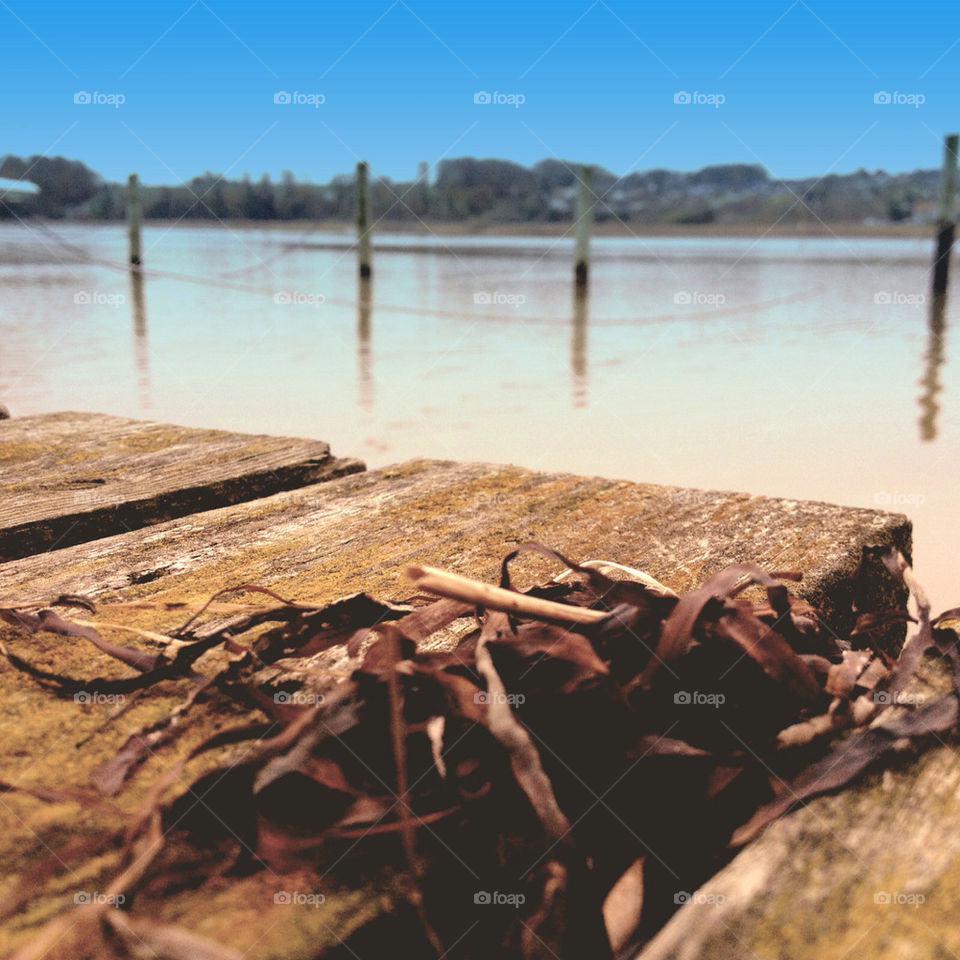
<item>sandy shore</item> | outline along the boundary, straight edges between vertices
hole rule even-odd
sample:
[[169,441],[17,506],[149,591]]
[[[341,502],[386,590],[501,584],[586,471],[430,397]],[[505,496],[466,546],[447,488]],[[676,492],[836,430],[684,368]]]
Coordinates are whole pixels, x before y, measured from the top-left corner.
[[[594,225],[593,235],[603,237],[831,237],[933,237],[935,226],[931,224],[905,223],[870,224],[861,222],[812,222],[771,224],[758,222],[698,224],[691,225],[624,223],[610,221]],[[440,221],[413,222],[384,220],[375,225],[378,232],[433,236],[572,236],[573,225],[568,222],[491,223],[481,220],[456,222]],[[295,232],[318,231],[352,233],[355,228],[351,221],[336,220],[314,221],[251,221],[229,220],[224,224],[232,229],[273,229]],[[209,221],[173,221],[147,220],[146,226],[191,227],[215,225]]]

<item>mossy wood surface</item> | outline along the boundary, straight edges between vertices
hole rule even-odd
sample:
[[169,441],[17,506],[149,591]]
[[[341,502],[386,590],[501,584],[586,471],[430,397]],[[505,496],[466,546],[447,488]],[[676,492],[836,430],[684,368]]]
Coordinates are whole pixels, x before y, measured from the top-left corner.
[[328,444],[320,441],[203,430],[97,414],[67,412],[0,420],[0,562],[124,532],[211,508],[220,507],[362,470],[362,462],[332,457]]
[[[186,617],[159,604],[203,601],[224,586],[247,583],[265,584],[287,598],[322,603],[362,589],[381,599],[402,600],[414,592],[401,575],[405,563],[427,563],[495,581],[502,556],[524,540],[539,539],[577,560],[608,559],[643,568],[681,593],[732,561],[751,560],[772,569],[801,569],[807,574],[798,591],[840,618],[848,598],[845,582],[864,543],[891,543],[909,551],[911,526],[903,516],[737,494],[707,494],[598,478],[535,473],[514,467],[417,460],[162,523],[151,527],[0,565],[0,602],[8,605],[71,593],[91,594],[104,604],[93,619],[147,630],[172,629]],[[184,733],[145,762],[121,794],[92,807],[68,801],[45,802],[18,791],[0,794],[0,858],[5,866],[0,899],[22,889],[17,878],[71,843],[88,840],[92,848],[77,860],[65,855],[55,871],[40,879],[18,915],[0,931],[0,952],[24,944],[41,923],[72,907],[76,893],[103,891],[116,870],[120,851],[106,840],[138,808],[157,775],[215,732],[261,718],[238,707],[213,709],[213,700],[195,705]],[[235,947],[249,958],[314,958],[390,908],[394,886],[390,877],[358,889],[337,889],[313,876],[279,877],[266,870],[246,877],[218,874],[198,890],[187,888],[151,898],[149,887],[137,894],[135,909]],[[36,790],[88,783],[97,764],[113,755],[131,731],[167,715],[186,695],[188,680],[147,689],[116,714],[116,706],[58,699],[3,662],[0,668],[0,780]],[[123,666],[106,660],[84,640],[46,634],[28,636],[0,623],[0,640],[38,666],[76,676],[120,676]],[[517,586],[546,581],[560,570],[542,558],[524,555],[515,565]],[[322,909],[274,902],[276,892],[321,891],[327,899]],[[178,786],[181,790],[223,757],[205,754],[189,763]],[[103,635],[122,643],[149,643],[103,625]],[[203,673],[212,670],[220,653],[212,652],[197,664]],[[145,601],[150,606],[109,607],[115,601]]]

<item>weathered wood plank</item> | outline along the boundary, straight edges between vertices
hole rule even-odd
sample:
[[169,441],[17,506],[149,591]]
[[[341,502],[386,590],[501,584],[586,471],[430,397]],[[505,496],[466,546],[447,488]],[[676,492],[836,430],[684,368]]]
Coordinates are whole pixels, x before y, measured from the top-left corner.
[[[734,494],[696,492],[596,478],[535,473],[514,467],[417,461],[170,521],[158,526],[0,565],[0,603],[88,592],[104,600],[201,601],[225,585],[256,582],[297,600],[323,602],[363,589],[383,599],[403,599],[413,591],[401,575],[405,563],[424,563],[495,581],[502,556],[523,540],[540,539],[576,559],[611,559],[644,569],[680,592],[732,561],[752,560],[771,568],[805,570],[801,591],[841,618],[846,598],[844,579],[855,566],[862,543],[891,543],[908,550],[911,524],[903,516]],[[316,876],[278,877],[267,871],[248,876],[219,877],[199,891],[186,889],[159,897],[138,894],[137,909],[232,946],[251,958],[313,959],[386,910],[393,894],[383,889],[337,890],[322,886],[327,906],[314,912],[276,903],[277,890],[316,890]],[[150,689],[105,726],[111,708],[52,698],[23,676],[0,663],[0,779],[34,789],[87,781],[97,764],[113,754],[131,731],[164,715],[184,698],[186,683]],[[76,835],[104,842],[117,822],[106,810],[40,800],[20,793],[0,796],[0,857],[11,879]],[[0,950],[22,945],[40,923],[70,907],[77,891],[102,891],[116,865],[117,850],[104,848],[102,855],[77,867],[68,862],[56,877],[43,882],[18,919],[0,934]],[[155,777],[213,732],[261,717],[244,717],[239,707],[227,717],[200,703],[183,738],[147,761],[127,790],[111,800],[126,815],[135,810]],[[93,676],[112,669],[82,641],[44,635],[26,638],[0,623],[0,639],[41,666],[76,676]],[[102,619],[145,629],[168,629],[183,621],[185,612],[103,607]],[[522,586],[551,577],[559,568],[533,555],[518,561],[516,581]],[[185,786],[217,758],[205,756],[192,761],[179,786]],[[129,633],[116,633],[119,642],[137,642]],[[74,744],[96,733],[79,751]]]
[[[495,580],[501,556],[524,540],[539,539],[577,559],[604,557],[643,569],[680,592],[730,563],[747,560],[775,569],[801,570],[805,576],[797,591],[837,619],[849,601],[849,577],[864,543],[890,543],[909,554],[911,526],[904,516],[813,502],[779,500],[745,494],[695,491],[593,477],[541,473],[490,464],[414,461],[173,521],[134,536],[123,535],[0,567],[0,598],[11,600],[28,585],[31,595],[84,592],[113,594],[132,584],[153,582],[149,592],[198,599],[223,585],[242,581],[271,584],[301,598],[325,601],[359,589],[390,597],[409,591],[400,574],[409,561],[442,566],[476,577]],[[529,559],[525,566],[543,576],[551,569],[540,559]]]
[[217,430],[202,430],[96,414],[67,412],[0,421],[0,562],[92,540],[193,513],[247,500],[363,470],[362,462],[332,457],[328,444],[320,441],[238,434]]
[[[908,753],[896,767],[868,775],[837,795],[820,797],[772,824],[686,902],[635,960],[846,960],[855,957],[889,960],[956,957],[960,951],[960,930],[955,921],[960,882],[960,757],[955,744],[935,745],[917,759]],[[949,687],[941,670],[928,662],[914,687],[915,695],[931,697]]]

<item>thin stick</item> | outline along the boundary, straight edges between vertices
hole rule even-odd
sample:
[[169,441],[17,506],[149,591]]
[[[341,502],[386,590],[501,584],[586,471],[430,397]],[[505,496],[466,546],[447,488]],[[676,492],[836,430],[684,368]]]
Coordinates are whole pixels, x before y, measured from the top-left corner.
[[427,916],[423,900],[421,867],[416,857],[415,813],[410,805],[406,747],[407,727],[404,716],[404,702],[396,667],[401,658],[401,636],[397,627],[391,627],[384,635],[389,647],[393,668],[387,674],[391,740],[397,779],[397,798],[401,807],[399,826],[402,843],[409,871],[409,884],[408,895],[418,913],[424,932],[439,960],[446,956],[447,952]]
[[107,621],[98,621],[75,618],[74,622],[82,625],[104,630],[111,629],[132,633],[166,648],[176,641],[172,637],[151,631]]
[[609,616],[606,612],[573,605],[563,604],[510,591],[429,566],[408,566],[405,571],[407,576],[420,588],[430,593],[495,610],[559,622],[596,623]]

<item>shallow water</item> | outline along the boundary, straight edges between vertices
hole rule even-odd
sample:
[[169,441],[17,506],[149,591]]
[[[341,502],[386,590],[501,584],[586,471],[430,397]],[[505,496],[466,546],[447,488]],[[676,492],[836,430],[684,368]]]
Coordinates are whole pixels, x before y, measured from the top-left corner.
[[589,302],[572,297],[570,239],[377,237],[375,279],[367,308],[357,282],[348,236],[295,230],[147,227],[144,237],[146,274],[141,305],[126,273],[108,265],[125,259],[123,227],[62,225],[54,229],[0,225],[0,398],[16,415],[65,409],[93,410],[193,425],[326,438],[336,453],[363,457],[372,467],[416,456],[510,462],[536,468],[899,509],[915,520],[915,565],[937,608],[960,602],[960,403],[948,347],[960,309],[960,284],[939,328],[932,332],[928,291],[931,241],[907,239],[596,239]]

